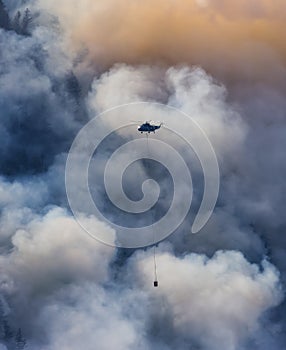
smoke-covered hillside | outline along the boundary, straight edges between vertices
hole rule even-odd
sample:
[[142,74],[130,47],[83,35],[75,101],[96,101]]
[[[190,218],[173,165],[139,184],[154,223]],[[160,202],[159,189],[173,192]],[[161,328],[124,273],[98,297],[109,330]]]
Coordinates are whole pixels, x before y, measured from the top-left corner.
[[[248,1],[224,0],[145,1],[111,0],[0,0],[0,349],[62,350],[67,349],[210,350],[280,350],[286,348],[286,323],[284,297],[286,277],[285,199],[286,99],[286,8],[283,1],[257,0]],[[139,101],[155,102],[176,108],[190,115],[204,131],[213,145],[220,167],[220,190],[215,209],[206,226],[196,235],[189,234],[194,212],[202,196],[200,190],[194,192],[195,206],[179,228],[156,247],[159,288],[153,288],[153,248],[123,249],[106,246],[86,234],[71,213],[65,189],[65,166],[70,147],[79,130],[97,114],[115,106]],[[154,177],[164,191],[156,214],[164,213],[170,201],[168,172],[144,162],[137,169],[139,176],[127,175],[130,199],[136,200],[141,175]],[[111,150],[123,142],[126,136],[119,133],[103,145],[92,166],[96,174],[106,162]],[[83,202],[82,220],[101,236],[108,232],[108,226],[85,210]],[[198,160],[190,154],[189,162],[194,161],[194,183],[200,189]],[[109,202],[102,193],[97,199],[106,214],[113,212]],[[184,142],[173,142],[184,155],[191,153]],[[114,214],[118,220],[128,225],[130,219]],[[162,130],[161,137],[168,140],[167,127]],[[76,194],[81,199],[80,189],[75,188]]]

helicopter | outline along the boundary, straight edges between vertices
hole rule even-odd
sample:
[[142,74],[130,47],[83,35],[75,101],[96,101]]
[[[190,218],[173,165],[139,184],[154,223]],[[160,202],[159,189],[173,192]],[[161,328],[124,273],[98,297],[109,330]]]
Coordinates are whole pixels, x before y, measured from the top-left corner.
[[151,121],[146,121],[146,122],[142,124],[142,125],[138,127],[138,131],[142,133],[141,134],[144,132],[148,133],[153,132],[155,133],[156,130],[160,129],[163,124],[164,123],[159,123],[161,124],[157,125],[153,123],[152,125]]

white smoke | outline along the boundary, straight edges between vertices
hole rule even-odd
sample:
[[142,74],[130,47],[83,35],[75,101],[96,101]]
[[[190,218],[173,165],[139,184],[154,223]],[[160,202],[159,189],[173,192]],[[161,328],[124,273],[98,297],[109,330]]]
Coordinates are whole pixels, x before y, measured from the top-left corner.
[[[91,2],[77,2],[78,12],[67,2],[37,2],[42,13],[36,19],[30,36],[23,36],[0,28],[0,132],[1,136],[0,227],[0,328],[1,350],[12,349],[14,344],[4,326],[8,324],[15,338],[16,329],[21,328],[29,349],[142,349],[170,350],[174,348],[212,350],[281,349],[285,347],[285,306],[281,304],[286,273],[285,258],[285,154],[285,94],[282,88],[286,65],[279,55],[280,43],[272,47],[257,45],[250,49],[229,52],[223,60],[215,60],[215,52],[207,59],[211,72],[220,72],[216,77],[209,74],[202,68],[193,66],[190,52],[185,56],[180,48],[187,44],[184,36],[177,44],[178,56],[163,22],[155,21],[164,38],[161,49],[167,54],[167,65],[158,63],[157,46],[140,50],[136,43],[136,33],[127,32],[127,37],[136,47],[135,53],[124,51],[115,39],[113,52],[106,40],[110,27],[93,48],[93,31],[84,32],[81,50],[71,45],[70,35],[85,26],[83,18],[91,19],[88,11],[80,6]],[[221,192],[213,217],[198,236],[189,235],[190,219],[166,243],[159,246],[157,257],[159,288],[153,289],[153,251],[122,252],[98,243],[84,232],[69,212],[64,187],[64,169],[67,152],[77,131],[98,113],[120,104],[137,101],[154,101],[176,107],[191,115],[207,134],[215,148],[221,171]],[[238,18],[246,14],[248,19],[269,13],[270,18],[280,18],[281,14],[269,10],[266,0],[257,11],[244,2],[238,8]],[[84,215],[83,220],[102,233],[111,229],[91,216]],[[13,17],[18,8],[22,11],[33,2],[5,1]],[[222,1],[209,2],[200,1],[200,11],[221,8]],[[257,70],[252,59],[253,48],[267,55],[260,55]],[[146,27],[149,33],[150,14],[143,5],[142,16],[148,18]],[[231,65],[237,73],[243,64],[243,76],[228,74]],[[69,27],[71,11],[76,18],[76,28]],[[94,8],[104,6],[117,18],[115,11],[97,2]],[[224,16],[231,16],[228,4],[222,11]],[[111,68],[102,72],[104,57]],[[199,47],[199,57],[206,56],[206,50]],[[224,86],[217,77],[226,77]],[[129,188],[138,188],[134,179]],[[50,7],[48,15],[41,7]],[[176,20],[171,28],[179,29]],[[169,66],[170,61],[180,65]],[[103,151],[102,161],[107,160]]]

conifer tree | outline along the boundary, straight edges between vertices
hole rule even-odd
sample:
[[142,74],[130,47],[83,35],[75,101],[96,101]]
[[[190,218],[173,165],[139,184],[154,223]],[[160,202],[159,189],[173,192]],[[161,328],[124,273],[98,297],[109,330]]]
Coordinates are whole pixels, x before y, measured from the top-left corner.
[[11,25],[9,16],[5,6],[2,0],[0,0],[0,28],[7,30],[11,29]]

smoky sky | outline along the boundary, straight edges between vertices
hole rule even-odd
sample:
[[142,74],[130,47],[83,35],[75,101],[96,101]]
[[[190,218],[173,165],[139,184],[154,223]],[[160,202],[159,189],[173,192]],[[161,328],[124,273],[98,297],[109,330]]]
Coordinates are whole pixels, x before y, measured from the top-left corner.
[[[220,0],[131,2],[127,1],[30,1],[0,1],[0,349],[83,349],[196,350],[279,350],[286,347],[286,326],[284,292],[286,279],[285,194],[286,163],[285,30],[286,5],[281,1],[226,1]],[[185,221],[172,235],[157,246],[159,288],[153,288],[153,248],[126,250],[106,246],[89,237],[81,228],[71,213],[66,196],[64,178],[66,158],[74,137],[81,128],[98,113],[118,105],[138,101],[158,102],[177,108],[191,115],[209,137],[219,161],[221,183],[219,197],[212,217],[198,235],[189,235],[195,211],[201,199],[202,182],[199,163],[187,145],[163,132],[159,137],[172,143],[187,159],[195,174],[194,206]],[[138,183],[151,176],[163,187],[158,207],[158,216],[165,214],[170,201],[171,184],[168,171],[154,163],[151,169],[146,162],[131,165],[126,174],[124,186],[130,198],[139,200]],[[126,134],[115,135],[103,143],[92,164],[93,173],[100,174],[112,151],[121,143],[133,137],[131,129]],[[102,191],[103,181],[96,198],[107,215],[134,225],[134,217],[118,216]],[[90,214],[83,202],[83,220],[102,234],[111,228]],[[132,167],[140,174],[134,179]],[[74,176],[82,176],[80,167]],[[137,220],[137,224],[145,221],[143,216]]]

